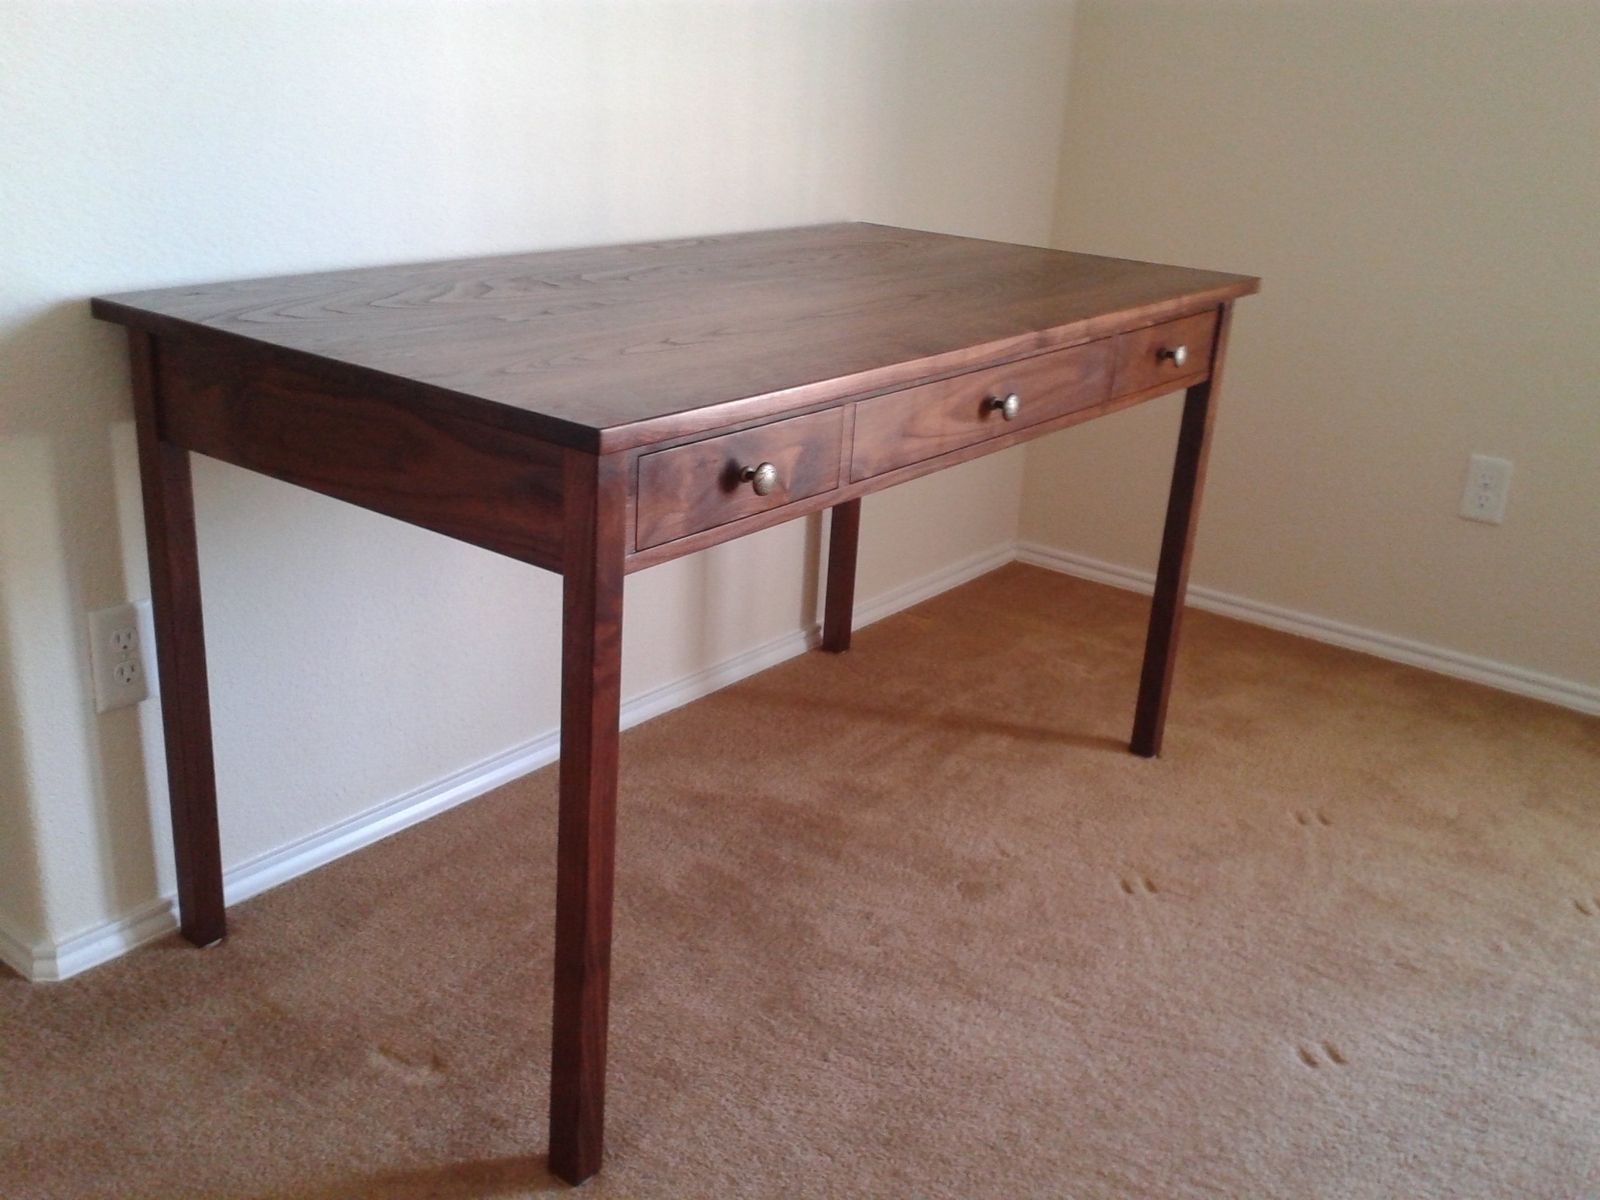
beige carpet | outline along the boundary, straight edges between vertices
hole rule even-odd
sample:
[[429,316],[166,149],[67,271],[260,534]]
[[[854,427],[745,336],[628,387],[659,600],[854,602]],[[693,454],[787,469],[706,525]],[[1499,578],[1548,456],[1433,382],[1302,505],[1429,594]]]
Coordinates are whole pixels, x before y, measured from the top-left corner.
[[[1139,598],[1017,565],[863,631],[849,656],[808,655],[625,735],[608,1165],[585,1196],[1577,1198],[1600,1192],[1600,721],[1203,614],[1191,614],[1163,761],[1125,753],[1145,607]],[[554,775],[549,769],[233,910],[230,940],[201,954],[172,939],[60,986],[0,979],[0,1196],[273,1198],[521,1196],[560,1189],[543,1171]]]

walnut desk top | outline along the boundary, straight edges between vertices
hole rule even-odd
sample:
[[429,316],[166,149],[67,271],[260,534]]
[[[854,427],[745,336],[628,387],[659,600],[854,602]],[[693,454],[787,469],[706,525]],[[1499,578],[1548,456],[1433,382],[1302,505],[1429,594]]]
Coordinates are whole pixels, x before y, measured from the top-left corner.
[[1207,449],[1233,302],[1258,289],[1255,278],[856,223],[197,285],[94,299],[95,315],[128,326],[183,932],[200,946],[223,937],[225,922],[189,453],[197,451],[561,573],[564,580],[561,765],[550,1141],[551,1169],[573,1183],[595,1173],[602,1157],[623,575],[824,508],[831,510],[822,648],[848,649],[862,495],[1178,389],[1186,394],[1131,749],[1148,756],[1160,748]]

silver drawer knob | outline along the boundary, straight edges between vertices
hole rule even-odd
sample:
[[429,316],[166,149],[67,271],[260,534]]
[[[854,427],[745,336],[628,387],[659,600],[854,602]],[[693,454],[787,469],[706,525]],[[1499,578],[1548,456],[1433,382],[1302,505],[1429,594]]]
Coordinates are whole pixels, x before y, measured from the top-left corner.
[[1158,361],[1170,360],[1175,367],[1181,368],[1186,364],[1188,357],[1187,347],[1183,344],[1173,348],[1161,348],[1157,354]]
[[769,495],[779,484],[779,476],[777,468],[771,462],[763,462],[756,466],[745,466],[740,473],[740,480],[750,482],[755,493],[761,496]]
[[986,410],[999,412],[1003,419],[1007,421],[1013,420],[1020,413],[1021,401],[1020,396],[1015,393],[1009,393],[1001,397],[989,397],[985,405]]

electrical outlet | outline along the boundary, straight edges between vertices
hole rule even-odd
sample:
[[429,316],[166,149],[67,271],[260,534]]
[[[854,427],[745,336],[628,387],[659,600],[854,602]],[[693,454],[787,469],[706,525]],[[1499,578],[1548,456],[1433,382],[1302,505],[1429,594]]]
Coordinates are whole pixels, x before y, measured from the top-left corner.
[[88,617],[92,674],[97,713],[137,703],[154,694],[154,679],[146,648],[153,645],[151,615],[148,600],[90,612]]
[[1512,466],[1509,460],[1482,455],[1471,455],[1459,514],[1466,519],[1495,524],[1502,523],[1505,516]]

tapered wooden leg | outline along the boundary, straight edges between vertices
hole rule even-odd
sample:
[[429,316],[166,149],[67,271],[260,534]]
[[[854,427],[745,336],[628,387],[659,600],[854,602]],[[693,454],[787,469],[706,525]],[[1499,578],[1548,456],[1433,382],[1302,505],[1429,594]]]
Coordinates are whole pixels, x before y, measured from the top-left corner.
[[565,553],[557,897],[550,1123],[550,1167],[557,1176],[576,1185],[599,1170],[603,1152],[604,1097],[618,759],[624,540],[623,474],[618,460],[568,451],[565,470],[566,546]]
[[182,934],[192,943],[204,947],[224,937],[225,923],[210,714],[189,452],[162,440],[156,358],[160,347],[151,335],[131,330],[132,378],[171,815]]
[[851,641],[861,502],[859,498],[836,504],[831,511],[826,581],[822,649],[839,654],[849,649]]
[[1184,606],[1188,575],[1230,316],[1229,306],[1222,310],[1209,378],[1186,391],[1155,587],[1130,749],[1139,756],[1154,757],[1160,753]]

